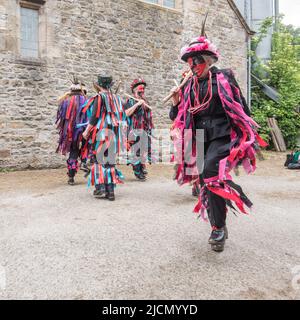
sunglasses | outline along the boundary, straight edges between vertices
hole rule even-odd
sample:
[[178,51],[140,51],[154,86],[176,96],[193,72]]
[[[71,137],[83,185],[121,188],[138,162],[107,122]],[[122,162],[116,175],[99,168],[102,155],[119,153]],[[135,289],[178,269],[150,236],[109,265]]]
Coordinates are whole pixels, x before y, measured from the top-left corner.
[[202,64],[206,62],[204,58],[200,55],[199,56],[195,56],[188,59],[189,64],[194,66],[197,65]]

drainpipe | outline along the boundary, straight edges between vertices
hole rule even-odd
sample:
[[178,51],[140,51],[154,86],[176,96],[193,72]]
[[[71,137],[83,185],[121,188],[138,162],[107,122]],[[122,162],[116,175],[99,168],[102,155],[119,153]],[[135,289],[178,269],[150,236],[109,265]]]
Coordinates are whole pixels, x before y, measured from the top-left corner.
[[278,30],[278,26],[279,10],[279,0],[275,0],[274,6],[275,22],[275,32],[279,31]]
[[[251,70],[252,66],[251,62],[251,58],[248,54],[247,63],[247,82],[248,90],[247,101],[249,108],[250,110],[251,108]],[[251,49],[251,38],[252,37],[248,36],[248,52],[249,53]]]
[[[251,62],[251,58],[248,54],[247,65],[247,84],[248,88],[247,101],[249,108],[250,110],[251,108],[251,69],[252,67]],[[245,10],[247,22],[250,27],[251,29],[252,27],[252,0],[251,1],[245,0]],[[251,38],[248,34],[248,53],[250,53],[251,47]]]

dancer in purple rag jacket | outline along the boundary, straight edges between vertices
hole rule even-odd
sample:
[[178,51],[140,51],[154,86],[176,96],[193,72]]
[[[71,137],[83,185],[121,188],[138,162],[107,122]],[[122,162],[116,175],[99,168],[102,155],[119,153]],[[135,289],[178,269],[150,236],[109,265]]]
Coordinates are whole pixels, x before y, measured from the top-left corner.
[[[86,122],[86,116],[82,111],[83,106],[86,101],[86,91],[83,83],[79,82],[75,77],[69,91],[59,99],[59,107],[58,107],[56,124],[59,131],[59,137],[58,146],[56,152],[60,152],[63,156],[69,154],[67,162],[68,173],[68,185],[74,185],[74,178],[78,170],[78,158],[81,158],[81,147],[85,142],[82,137],[82,133],[86,127],[80,125]],[[88,171],[85,160],[82,160],[82,168],[84,171]]]

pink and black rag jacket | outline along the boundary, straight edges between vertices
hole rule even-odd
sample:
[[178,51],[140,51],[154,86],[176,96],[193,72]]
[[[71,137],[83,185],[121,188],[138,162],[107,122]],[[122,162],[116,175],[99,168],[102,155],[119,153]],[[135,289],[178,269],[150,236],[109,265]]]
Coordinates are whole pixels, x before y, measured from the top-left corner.
[[[127,123],[128,127],[127,136],[127,151],[130,151],[132,147],[135,143],[139,141],[139,135],[141,135],[141,131],[149,137],[147,141],[149,145],[146,151],[147,155],[143,155],[150,161],[151,155],[149,154],[151,147],[151,139],[152,131],[154,128],[152,111],[149,109],[142,106],[139,106],[137,110],[129,117],[127,117]],[[132,107],[136,102],[133,98],[129,98],[124,105],[124,109],[126,110]],[[128,159],[128,163],[131,163],[135,165],[141,163],[141,158],[133,162]]]
[[[207,211],[208,207],[207,190],[208,190],[224,198],[227,205],[234,210],[233,202],[241,213],[246,213],[245,206],[250,208],[253,205],[243,192],[241,188],[233,182],[230,172],[239,165],[242,165],[248,174],[254,172],[256,168],[256,154],[260,147],[268,146],[257,133],[259,126],[245,111],[248,107],[246,106],[240,90],[231,70],[220,70],[214,67],[216,85],[219,99],[230,125],[229,133],[231,141],[229,155],[222,159],[218,164],[218,175],[204,180],[202,186],[198,202],[194,209],[194,213],[199,213],[201,217],[207,220]],[[172,133],[175,151],[175,161],[179,163],[176,178],[179,184],[195,181],[199,176],[196,164],[196,159],[201,156],[196,154],[196,148],[195,129],[193,120],[193,116],[190,111],[192,107],[191,92],[195,89],[194,84],[198,79],[191,77],[180,93],[180,103],[178,106],[178,113],[174,122]]]

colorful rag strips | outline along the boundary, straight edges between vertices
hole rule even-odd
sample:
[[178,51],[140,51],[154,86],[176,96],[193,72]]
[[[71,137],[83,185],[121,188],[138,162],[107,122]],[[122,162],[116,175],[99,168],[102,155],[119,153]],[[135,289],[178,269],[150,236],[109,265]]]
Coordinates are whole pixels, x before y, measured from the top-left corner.
[[[154,128],[152,110],[140,106],[136,112],[131,116],[127,118],[127,123],[128,127],[127,132],[127,143],[126,148],[128,152],[131,151],[132,155],[128,155],[127,164],[137,165],[146,162],[152,163],[155,161],[151,155],[151,139],[152,131]],[[147,135],[147,142],[142,144],[140,139],[140,146],[143,151],[144,152],[140,151],[140,155],[137,160],[135,153],[137,148],[136,144],[140,138],[145,139],[145,135]],[[131,107],[137,102],[133,99],[129,98],[126,103],[127,108]]]
[[[256,151],[261,147],[266,147],[267,145],[257,133],[258,125],[254,120],[245,113],[239,89],[230,83],[230,77],[234,77],[231,70],[220,71],[217,74],[217,78],[218,92],[224,109],[231,123],[231,147],[229,156],[223,159],[219,163],[219,172],[218,176],[205,180],[200,193],[199,200],[193,212],[199,213],[205,219],[208,208],[207,191],[208,190],[224,198],[228,206],[233,208],[232,203],[233,201],[241,213],[246,213],[244,205],[250,208],[252,204],[242,191],[240,187],[232,182],[229,172],[241,163],[248,174],[255,171],[256,167]],[[193,82],[191,78],[181,93],[181,102],[178,108],[178,114],[175,120],[173,133],[174,146],[178,156],[189,160],[188,165],[185,163],[179,165],[176,177],[179,184],[183,184],[194,180],[198,174],[196,166],[196,143],[190,135],[193,130],[187,130],[188,134],[184,134],[185,129],[192,129],[192,121],[189,121],[190,117],[189,111],[192,107],[190,93],[192,89]],[[187,150],[192,150],[188,155]]]
[[[154,127],[152,118],[153,118],[151,110],[140,106],[136,112],[131,116],[127,117],[128,129],[128,131],[141,129],[146,131],[150,131],[155,128]],[[137,102],[131,98],[127,100],[126,105],[130,106],[131,107]]]
[[70,152],[71,144],[75,142],[79,148],[80,141],[82,140],[82,133],[84,130],[84,126],[77,127],[80,124],[86,122],[86,115],[82,111],[84,105],[86,100],[85,96],[81,95],[72,95],[66,97],[62,102],[59,107],[57,113],[57,121],[56,119],[57,128],[59,131],[59,137],[58,146],[56,152],[60,152],[65,155]]
[[[89,99],[84,106],[83,112],[87,115],[88,119],[91,119],[95,107],[96,109],[96,117],[98,121],[91,131],[91,137],[88,144],[84,146],[83,154],[91,154],[95,157],[100,153],[106,150],[113,150],[114,154],[117,155],[126,147],[126,129],[127,131],[126,115],[123,109],[121,98],[117,95],[110,93],[99,93],[99,94]],[[110,166],[103,164],[94,163],[91,169],[88,185],[92,185],[106,183],[111,183],[115,184],[122,183],[123,178],[122,173],[113,166]],[[86,149],[90,148],[90,152]]]
[[92,166],[90,175],[88,179],[88,184],[89,188],[92,184],[92,186],[102,184],[114,184],[114,185],[123,183],[124,177],[120,170],[116,169],[114,166],[106,167],[105,165],[97,164],[96,163]]
[[75,170],[76,174],[78,172],[79,164],[78,165],[78,160],[72,159],[68,159],[67,162],[67,166],[68,170]]

